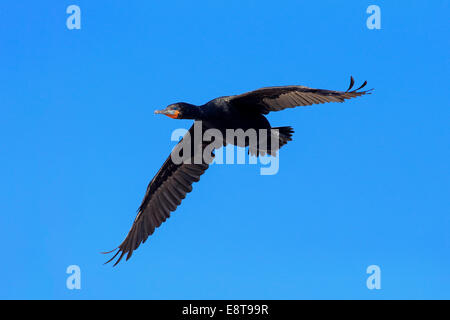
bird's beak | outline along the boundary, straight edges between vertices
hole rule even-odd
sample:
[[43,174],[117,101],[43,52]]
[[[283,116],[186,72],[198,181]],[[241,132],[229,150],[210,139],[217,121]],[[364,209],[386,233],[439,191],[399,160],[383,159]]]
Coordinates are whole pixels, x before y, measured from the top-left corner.
[[157,110],[153,112],[156,114],[162,114],[174,119],[178,118],[179,114],[179,111],[177,110]]

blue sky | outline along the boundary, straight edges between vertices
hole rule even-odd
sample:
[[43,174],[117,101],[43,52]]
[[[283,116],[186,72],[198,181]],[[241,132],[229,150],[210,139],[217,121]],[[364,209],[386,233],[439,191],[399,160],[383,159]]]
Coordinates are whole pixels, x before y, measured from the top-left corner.
[[[53,299],[387,299],[450,298],[450,166],[448,1],[170,1],[40,1],[6,1],[0,8],[0,212],[2,252],[0,298]],[[278,175],[261,176],[257,165],[224,165],[211,167],[173,215],[128,262],[114,268],[102,265],[106,257],[98,253],[116,247],[128,232],[147,185],[174,146],[169,137],[174,128],[188,128],[191,123],[153,115],[154,110],[178,101],[200,104],[218,96],[237,94],[264,86],[296,84],[345,91],[350,75],[376,89],[374,94],[342,104],[331,104],[288,110],[268,115],[273,126],[294,126],[294,140],[282,149]],[[66,29],[66,8],[73,3],[81,7],[81,30]],[[381,7],[382,30],[368,30],[366,8],[373,3]],[[66,267],[77,264],[81,269],[81,290],[66,289]],[[366,289],[366,267],[377,264],[381,269],[381,290]]]

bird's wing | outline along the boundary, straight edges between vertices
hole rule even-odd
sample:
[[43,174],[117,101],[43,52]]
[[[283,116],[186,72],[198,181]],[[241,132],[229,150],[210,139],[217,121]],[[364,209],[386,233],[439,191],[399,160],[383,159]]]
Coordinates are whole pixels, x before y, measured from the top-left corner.
[[[107,263],[120,255],[114,266],[119,263],[126,253],[127,254],[126,261],[132,256],[133,251],[137,249],[141,243],[144,243],[147,239],[166,219],[170,217],[170,213],[175,210],[187,193],[191,192],[193,183],[199,181],[200,177],[208,168],[209,164],[204,162],[202,156],[202,163],[195,164],[193,160],[195,149],[192,143],[192,151],[191,164],[181,163],[176,165],[173,161],[170,155],[155,176],[149,184],[145,195],[133,224],[125,240],[114,250],[107,253],[117,250],[115,254]],[[192,138],[189,140],[193,142],[193,130],[194,126],[192,126],[189,131],[177,145],[178,147],[186,138],[189,133]],[[204,149],[204,145],[202,141],[202,147],[195,150]]]
[[267,114],[272,111],[279,111],[287,108],[332,102],[343,102],[348,99],[356,97],[370,93],[371,90],[363,91],[358,91],[367,85],[367,80],[357,89],[350,91],[354,84],[354,79],[351,77],[350,85],[347,91],[338,91],[310,88],[303,86],[291,86],[269,87],[263,88],[238,95],[228,97],[229,102],[235,107],[242,110],[255,111],[263,114]]

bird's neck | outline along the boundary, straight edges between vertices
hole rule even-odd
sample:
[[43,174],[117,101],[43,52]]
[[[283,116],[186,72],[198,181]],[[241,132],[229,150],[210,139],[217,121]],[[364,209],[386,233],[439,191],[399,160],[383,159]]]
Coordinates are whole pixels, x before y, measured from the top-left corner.
[[205,120],[207,117],[206,111],[208,111],[202,106],[198,106],[190,104],[185,103],[185,110],[186,108],[185,115],[182,117],[186,119],[201,120]]

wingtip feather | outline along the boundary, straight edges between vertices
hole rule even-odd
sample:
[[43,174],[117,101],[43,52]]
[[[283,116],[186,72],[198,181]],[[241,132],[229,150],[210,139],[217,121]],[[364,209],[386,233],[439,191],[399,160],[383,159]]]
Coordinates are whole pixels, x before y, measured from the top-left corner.
[[346,92],[349,92],[352,88],[353,87],[355,82],[353,76],[351,76],[350,80],[350,84]]

